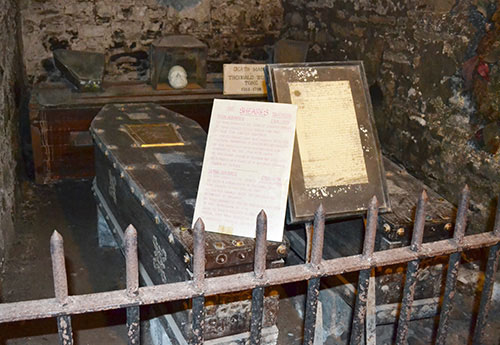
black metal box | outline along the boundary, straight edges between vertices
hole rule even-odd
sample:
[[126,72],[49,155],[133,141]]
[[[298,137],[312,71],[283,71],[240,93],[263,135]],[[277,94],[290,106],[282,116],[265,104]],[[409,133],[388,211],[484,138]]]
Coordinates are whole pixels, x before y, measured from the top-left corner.
[[[91,131],[95,144],[95,165],[96,175],[94,187],[100,218],[100,240],[105,240],[107,230],[114,235],[120,245],[122,231],[132,223],[138,232],[138,246],[142,277],[147,284],[158,284],[189,280],[192,276],[192,263],[193,243],[191,226],[204,151],[206,134],[197,122],[155,104],[106,105],[92,121]],[[254,239],[219,234],[206,232],[206,276],[214,276],[253,270]],[[205,339],[217,338],[248,331],[250,302],[247,292],[235,294],[207,298],[207,309],[205,323]],[[268,242],[268,267],[277,267],[282,265],[288,249],[287,243]],[[266,309],[263,327],[274,327],[278,306],[278,296],[270,291],[265,302]],[[175,306],[179,312],[172,314],[185,338],[190,339],[190,313],[184,310],[190,306]]]

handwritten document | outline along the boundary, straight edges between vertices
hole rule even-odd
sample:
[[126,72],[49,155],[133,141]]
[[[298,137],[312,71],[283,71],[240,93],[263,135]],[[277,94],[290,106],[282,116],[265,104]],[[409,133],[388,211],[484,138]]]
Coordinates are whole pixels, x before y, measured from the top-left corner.
[[352,94],[349,81],[322,81],[320,82],[292,82],[288,83],[292,104],[298,105],[297,118],[297,138],[305,184],[305,188],[318,188],[343,185],[368,183],[368,179]]
[[256,217],[263,208],[268,218],[267,239],[271,241],[282,241],[294,139],[297,106],[289,104],[237,101],[216,99],[213,106],[201,176],[193,220],[193,225],[200,216],[203,220],[207,231],[247,237],[255,237]]

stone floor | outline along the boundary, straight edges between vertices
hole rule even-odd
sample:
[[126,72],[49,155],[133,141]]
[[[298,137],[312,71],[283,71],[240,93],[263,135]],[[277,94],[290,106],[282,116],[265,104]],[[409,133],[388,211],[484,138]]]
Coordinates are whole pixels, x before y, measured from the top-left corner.
[[[82,294],[123,288],[125,279],[124,260],[118,250],[98,248],[96,232],[96,213],[89,182],[66,183],[52,186],[35,186],[26,181],[22,186],[23,199],[18,208],[18,218],[16,224],[16,237],[7,257],[2,274],[2,283],[0,287],[0,300],[5,302],[54,297],[49,246],[50,236],[54,230],[60,232],[64,239],[69,288],[70,294]],[[74,317],[73,327],[77,344],[105,344],[115,345],[127,344],[123,325],[125,321],[124,310],[113,312]],[[21,322],[0,326],[0,344],[57,344],[57,330],[54,318],[37,321]]]
[[[97,244],[96,221],[96,212],[89,181],[63,183],[51,186],[36,186],[29,182],[22,183],[22,201],[19,206],[15,241],[10,250],[0,277],[0,302],[6,302],[53,297],[53,291],[49,250],[49,238],[54,229],[64,236],[70,294],[79,294],[125,288],[124,260],[119,250],[111,248],[99,248]],[[478,302],[477,281],[481,279],[480,269],[474,262],[462,266],[449,332],[447,344],[468,344],[471,325],[471,311]],[[73,322],[76,344],[103,344],[118,345],[127,344],[125,328],[125,311],[119,310],[110,312],[75,316]],[[14,345],[57,344],[57,331],[54,319],[47,319],[38,321],[20,322],[0,325],[0,345]],[[278,325],[280,332],[278,344],[300,344],[302,331],[302,295],[290,291],[301,291],[300,286],[286,286],[281,289],[282,295]],[[500,345],[500,274],[497,274],[494,296],[494,302],[487,331],[487,344]],[[432,344],[434,318],[410,322],[409,344]],[[343,313],[337,324],[336,332],[323,332],[325,344],[346,344],[348,336],[345,324],[349,324],[347,313]],[[393,325],[377,326],[377,344],[392,344]]]

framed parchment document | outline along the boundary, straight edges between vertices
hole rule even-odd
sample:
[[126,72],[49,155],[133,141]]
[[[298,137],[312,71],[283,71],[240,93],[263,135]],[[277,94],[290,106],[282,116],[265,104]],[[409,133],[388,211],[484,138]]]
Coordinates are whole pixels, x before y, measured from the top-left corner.
[[290,64],[271,64],[266,66],[266,78],[268,85],[268,97],[275,102],[298,105],[296,131],[290,183],[288,223],[298,223],[312,220],[316,209],[321,202],[324,206],[327,218],[343,217],[366,212],[370,199],[376,195],[382,212],[390,209],[381,155],[363,64],[356,62],[333,62]]

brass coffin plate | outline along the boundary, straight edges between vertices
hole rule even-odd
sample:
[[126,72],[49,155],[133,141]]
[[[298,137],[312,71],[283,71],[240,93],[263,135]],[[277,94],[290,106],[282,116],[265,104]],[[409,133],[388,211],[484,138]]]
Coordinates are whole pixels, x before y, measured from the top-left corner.
[[134,140],[138,146],[143,148],[154,147],[183,146],[184,142],[179,134],[173,126],[168,123],[162,124],[134,124],[124,125],[128,133]]
[[365,213],[373,195],[377,197],[382,212],[390,209],[379,143],[374,122],[366,79],[362,62],[325,62],[323,63],[273,64],[266,66],[266,80],[268,84],[268,93],[273,101],[283,103],[290,103],[298,105],[296,132],[290,183],[288,223],[296,223],[310,221],[314,218],[314,212],[321,202],[329,219]]

